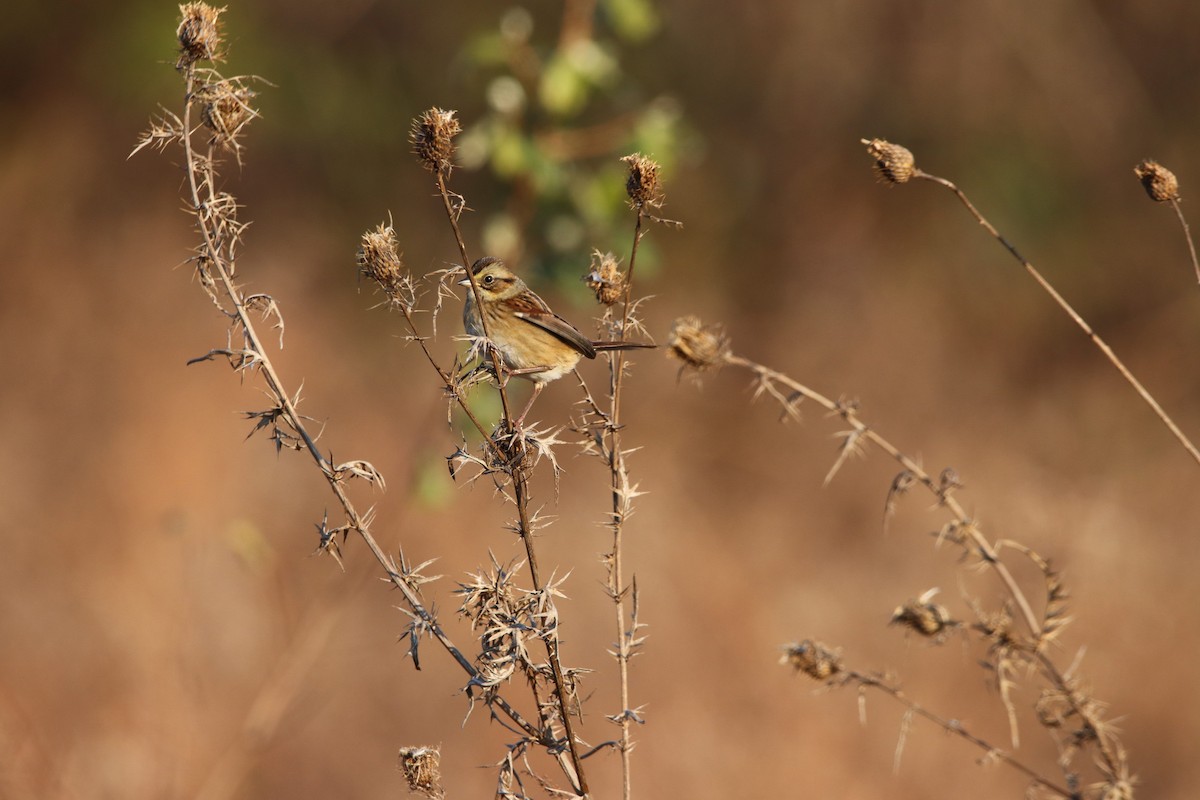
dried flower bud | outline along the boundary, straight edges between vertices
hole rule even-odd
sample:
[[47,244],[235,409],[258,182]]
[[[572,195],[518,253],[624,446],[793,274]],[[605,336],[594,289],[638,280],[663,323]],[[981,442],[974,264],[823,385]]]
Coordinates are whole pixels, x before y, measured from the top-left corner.
[[626,288],[625,276],[619,269],[616,257],[611,253],[602,254],[598,251],[594,251],[592,258],[591,270],[583,276],[583,280],[594,293],[598,302],[607,306],[611,306],[620,301],[624,296]]
[[446,111],[435,107],[423,112],[421,116],[413,122],[410,138],[414,153],[422,164],[432,172],[448,175],[452,169],[455,150],[452,139],[461,132],[461,126],[455,115],[455,111]]
[[1169,170],[1152,160],[1145,160],[1135,168],[1135,175],[1139,178],[1149,197],[1154,201],[1161,202],[1180,199],[1178,181],[1175,175]]
[[910,600],[901,607],[896,608],[891,619],[891,623],[902,625],[923,636],[930,638],[941,637],[946,631],[959,625],[952,617],[946,608],[931,601],[937,590],[935,589],[925,593],[915,600]]
[[665,198],[659,182],[660,165],[654,160],[636,153],[622,158],[621,161],[627,164],[629,169],[626,186],[626,190],[633,208],[639,210],[649,207],[660,208]]
[[177,31],[177,36],[180,46],[180,54],[175,67],[179,70],[187,69],[199,60],[218,60],[221,56],[221,35],[219,16],[225,8],[217,9],[200,2],[193,2],[179,6],[182,18]]
[[411,281],[398,251],[398,245],[394,230],[391,226],[380,225],[376,230],[367,232],[362,235],[356,259],[359,271],[361,275],[375,281],[392,303],[413,302]]
[[798,671],[803,672],[816,680],[827,680],[843,670],[840,655],[831,650],[821,643],[810,640],[806,640],[798,644],[793,644],[787,647],[781,662],[788,664]]
[[445,798],[445,790],[441,784],[440,753],[436,748],[419,747],[417,748],[402,748],[399,752],[399,763],[410,790],[431,798]]
[[730,355],[730,348],[728,338],[720,325],[704,325],[696,316],[678,318],[673,324],[668,343],[668,354],[684,362],[684,366],[700,371],[721,366]]
[[257,111],[249,103],[257,94],[234,80],[226,80],[201,87],[194,95],[194,101],[200,104],[202,120],[205,126],[213,132],[213,144],[228,145],[234,143],[242,128],[257,115]]
[[893,183],[903,183],[908,181],[916,172],[914,156],[909,150],[902,146],[890,143],[880,139],[867,140],[863,138],[862,143],[866,145],[868,154],[875,160],[874,167],[877,174],[882,178]]

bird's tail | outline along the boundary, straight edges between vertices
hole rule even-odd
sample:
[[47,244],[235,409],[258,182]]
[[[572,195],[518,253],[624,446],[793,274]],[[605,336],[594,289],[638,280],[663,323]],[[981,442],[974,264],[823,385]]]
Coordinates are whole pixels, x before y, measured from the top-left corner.
[[621,341],[594,341],[592,344],[596,351],[628,350],[639,349],[653,349],[658,346],[654,344]]

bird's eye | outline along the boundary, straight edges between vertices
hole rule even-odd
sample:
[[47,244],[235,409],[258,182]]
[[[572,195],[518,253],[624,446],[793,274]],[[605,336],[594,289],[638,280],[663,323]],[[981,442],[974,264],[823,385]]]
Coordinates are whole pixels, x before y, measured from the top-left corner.
[[493,284],[495,280],[495,275],[486,275],[483,280],[483,284],[489,286]]

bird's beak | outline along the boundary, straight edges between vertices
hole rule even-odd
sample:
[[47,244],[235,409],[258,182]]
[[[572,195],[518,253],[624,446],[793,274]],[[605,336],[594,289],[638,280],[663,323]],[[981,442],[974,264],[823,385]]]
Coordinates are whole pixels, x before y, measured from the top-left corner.
[[469,278],[465,278],[465,279],[459,281],[457,285],[464,286],[470,286],[471,282]]

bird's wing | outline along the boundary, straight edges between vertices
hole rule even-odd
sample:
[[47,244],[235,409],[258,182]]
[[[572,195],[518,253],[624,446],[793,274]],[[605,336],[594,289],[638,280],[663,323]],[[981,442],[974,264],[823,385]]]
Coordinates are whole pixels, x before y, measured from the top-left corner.
[[514,315],[521,319],[546,331],[570,346],[589,359],[596,357],[596,350],[592,342],[571,324],[551,311],[546,303],[533,292],[529,291],[508,300],[514,307]]

